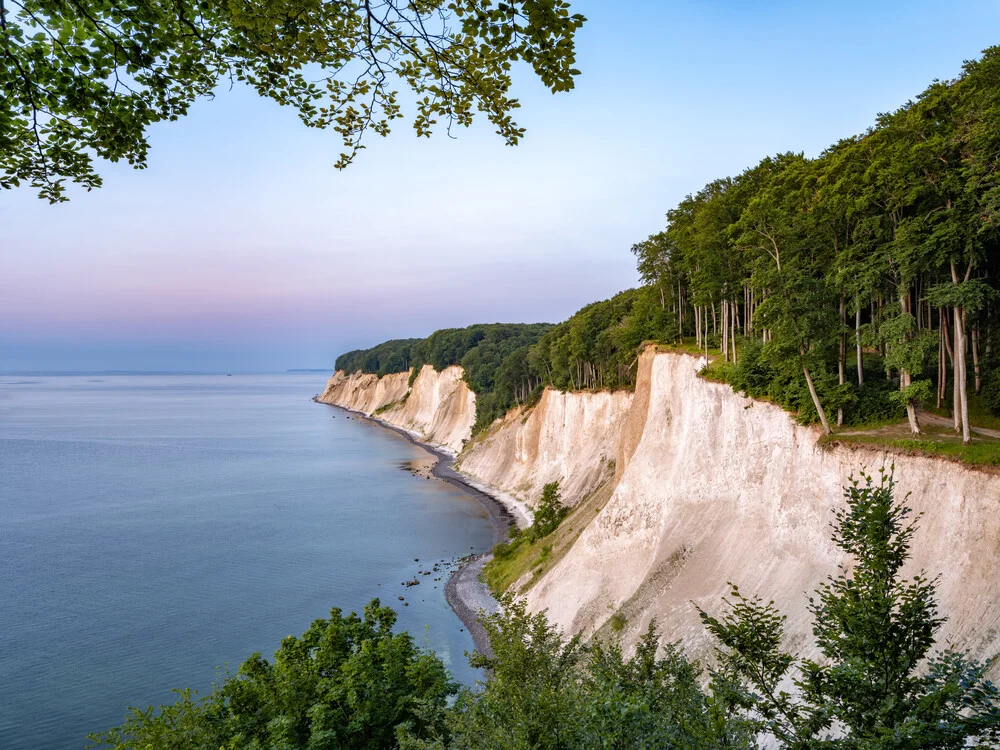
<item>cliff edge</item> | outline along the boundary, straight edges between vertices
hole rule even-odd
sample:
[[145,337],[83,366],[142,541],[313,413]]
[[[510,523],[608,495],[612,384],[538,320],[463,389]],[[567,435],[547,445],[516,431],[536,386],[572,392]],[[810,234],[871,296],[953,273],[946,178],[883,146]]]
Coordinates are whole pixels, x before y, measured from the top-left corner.
[[601,486],[601,503],[560,559],[520,590],[532,610],[547,610],[551,620],[566,631],[599,638],[612,627],[627,645],[634,643],[654,617],[666,639],[680,640],[693,655],[704,655],[711,645],[694,606],[717,612],[731,580],[747,594],[773,599],[787,616],[788,648],[808,653],[812,639],[807,595],[845,560],[829,539],[832,511],[843,503],[842,489],[852,475],[894,464],[898,493],[909,493],[908,504],[920,514],[907,576],[923,570],[939,576],[938,601],[948,619],[940,632],[940,645],[953,644],[984,660],[1000,652],[1000,475],[923,455],[887,455],[878,449],[820,444],[818,430],[797,425],[781,407],[739,396],[729,386],[698,378],[696,357],[648,348],[639,358],[636,391],[563,393],[548,389],[532,409],[517,408],[467,445],[475,419],[475,397],[465,384],[459,366],[439,372],[424,366],[410,390],[407,373],[384,376],[335,374],[320,400],[371,414],[414,433],[420,439],[460,452],[457,466],[467,476],[513,502],[534,504],[546,482],[559,481],[566,504],[574,505]]
[[462,367],[452,366],[438,372],[430,365],[424,365],[410,387],[410,372],[389,374],[382,377],[358,372],[349,375],[339,370],[329,381],[318,401],[364,413],[411,433],[417,439],[456,455],[470,438],[475,419],[475,396],[463,379]]
[[940,643],[952,643],[985,660],[1000,650],[1000,476],[931,457],[885,455],[882,451],[821,445],[817,430],[799,426],[780,407],[742,397],[727,386],[698,378],[695,357],[649,349],[642,355],[635,394],[622,432],[619,478],[610,499],[564,557],[525,594],[532,610],[548,610],[551,620],[569,632],[597,635],[615,614],[615,628],[626,642],[634,642],[654,617],[666,639],[681,640],[692,654],[704,654],[710,645],[694,605],[717,612],[732,580],[746,593],[774,600],[788,617],[789,647],[806,651],[812,641],[808,594],[845,560],[829,539],[833,510],[843,504],[843,485],[864,466],[870,474],[894,462],[898,493],[909,493],[907,504],[920,514],[907,575],[923,570],[939,576],[938,601],[948,620],[940,632]]

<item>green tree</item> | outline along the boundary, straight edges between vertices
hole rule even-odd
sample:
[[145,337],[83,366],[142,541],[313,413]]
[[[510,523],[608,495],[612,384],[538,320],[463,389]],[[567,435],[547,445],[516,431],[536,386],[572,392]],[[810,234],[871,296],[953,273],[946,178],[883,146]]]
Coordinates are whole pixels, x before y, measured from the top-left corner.
[[815,226],[816,215],[810,210],[815,196],[817,174],[815,164],[797,154],[786,154],[767,161],[766,168],[770,175],[741,214],[739,243],[754,255],[754,285],[767,293],[759,309],[760,323],[771,332],[765,350],[775,362],[796,362],[805,380],[813,405],[825,432],[830,433],[831,429],[818,390],[814,373],[824,373],[828,352],[839,332],[839,324],[830,302],[833,295],[825,274],[831,263],[831,248],[818,241]]
[[686,659],[676,646],[659,647],[656,627],[652,624],[638,643],[634,656],[626,659],[618,645],[584,645],[578,637],[567,638],[548,622],[544,613],[529,614],[523,602],[508,598],[499,612],[483,619],[494,653],[491,658],[476,654],[471,662],[489,671],[490,678],[480,691],[463,691],[448,717],[448,738],[403,743],[404,748],[453,748],[457,750],[588,750],[592,748],[684,748],[754,748],[750,724],[734,715],[727,694],[708,695],[700,688],[701,668]]
[[413,127],[419,136],[428,136],[442,122],[446,128],[469,125],[477,112],[484,114],[507,144],[516,144],[524,133],[510,115],[520,105],[511,95],[511,68],[519,62],[528,63],[545,86],[556,93],[574,86],[574,34],[586,20],[561,0],[434,0],[369,2],[365,0],[261,0],[257,2],[223,2],[219,0],[161,0],[125,4],[101,0],[4,0],[0,10],[0,188],[28,184],[49,201],[66,200],[66,181],[91,189],[102,185],[92,157],[145,167],[148,149],[147,130],[153,123],[182,117],[196,99],[211,96],[218,84],[242,82],[263,96],[294,109],[307,127],[332,128],[343,139],[344,151],[336,165],[344,168],[357,153],[368,130],[384,137],[395,120],[404,116],[400,88],[412,93]]
[[878,485],[867,475],[845,487],[846,507],[835,512],[834,543],[854,560],[820,585],[810,603],[820,660],[800,659],[781,650],[785,619],[770,602],[744,596],[734,585],[725,615],[718,619],[701,610],[702,620],[720,643],[719,656],[723,671],[744,683],[751,716],[785,748],[837,748],[879,750],[886,748],[934,748],[993,747],[1000,738],[1000,691],[985,678],[985,665],[971,661],[963,653],[950,649],[932,653],[936,632],[943,622],[935,601],[935,581],[922,573],[906,580],[899,574],[908,557],[915,526],[910,509],[894,498],[894,477],[884,471]]
[[393,633],[396,614],[375,599],[365,608],[363,617],[333,609],[329,619],[317,619],[301,637],[286,637],[271,662],[254,653],[210,695],[196,701],[189,691],[181,691],[179,701],[158,711],[133,709],[121,726],[92,737],[92,747],[119,750],[144,750],[151,747],[202,750],[272,748],[350,748],[378,750],[395,746],[397,730],[418,738],[436,735],[442,730],[446,700],[457,691],[439,658],[416,648],[408,633]]
[[552,482],[544,485],[542,494],[533,513],[533,522],[529,530],[529,534],[533,540],[540,539],[552,533],[569,511],[561,502],[558,482]]

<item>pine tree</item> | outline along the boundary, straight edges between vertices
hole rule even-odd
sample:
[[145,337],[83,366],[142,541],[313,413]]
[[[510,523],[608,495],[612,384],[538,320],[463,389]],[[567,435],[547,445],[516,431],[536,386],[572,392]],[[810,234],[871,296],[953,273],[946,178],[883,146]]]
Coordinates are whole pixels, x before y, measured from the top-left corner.
[[726,614],[717,619],[701,611],[703,621],[720,643],[721,672],[743,682],[749,713],[757,717],[761,730],[774,736],[784,748],[843,748],[856,749],[997,747],[1000,740],[1000,692],[985,676],[986,665],[972,661],[964,653],[950,649],[932,652],[936,633],[944,622],[935,600],[936,580],[922,573],[906,580],[899,573],[910,556],[910,544],[915,528],[911,509],[894,499],[894,476],[883,469],[879,484],[865,474],[845,488],[847,507],[836,512],[832,541],[855,561],[819,586],[810,602],[820,659],[800,659],[781,650],[785,619],[771,602],[746,597],[734,585]]

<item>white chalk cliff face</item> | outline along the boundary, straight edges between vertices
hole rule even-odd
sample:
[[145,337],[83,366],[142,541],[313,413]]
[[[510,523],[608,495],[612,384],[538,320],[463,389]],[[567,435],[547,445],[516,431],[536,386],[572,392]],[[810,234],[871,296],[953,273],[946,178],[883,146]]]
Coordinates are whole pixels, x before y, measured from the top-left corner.
[[[806,595],[844,560],[829,538],[833,508],[843,505],[842,485],[863,466],[875,473],[886,458],[881,451],[817,445],[818,432],[799,426],[779,407],[741,397],[727,386],[697,378],[695,357],[648,350],[642,355],[635,396],[622,433],[618,483],[611,498],[567,553],[525,596],[533,610],[546,609],[554,622],[571,633],[593,634],[618,611],[627,623],[625,638],[633,642],[654,617],[667,640],[681,639],[694,654],[704,654],[710,644],[693,605],[718,613],[730,580],[746,594],[773,599],[786,615],[791,648],[807,647],[812,641]],[[1000,652],[1000,476],[929,457],[893,456],[899,498],[909,491],[908,505],[923,515],[912,545],[913,561],[905,572],[940,574],[938,600],[948,618],[938,643],[953,643],[983,659]]]
[[[461,471],[507,496],[534,503],[546,482],[559,480],[565,500],[573,505],[611,475],[615,491],[561,560],[524,594],[532,611],[547,610],[552,621],[568,632],[592,636],[617,612],[624,616],[626,643],[633,643],[655,617],[665,640],[681,640],[694,655],[703,656],[711,645],[693,604],[717,613],[732,580],[747,594],[773,599],[788,616],[789,649],[800,650],[813,643],[806,596],[845,560],[829,539],[833,508],[843,505],[842,486],[863,467],[875,473],[887,458],[881,450],[818,445],[818,431],[798,426],[780,407],[744,398],[725,385],[708,382],[696,376],[697,358],[649,349],[640,358],[635,392],[545,392],[533,410],[515,410],[466,448],[458,460]],[[1000,475],[931,457],[888,456],[895,463],[898,497],[911,493],[907,503],[922,515],[912,546],[913,562],[904,573],[940,574],[938,596],[941,612],[948,616],[938,642],[954,644],[983,659],[1000,653]],[[408,374],[333,376],[321,400],[369,413],[397,401],[378,417],[413,432],[429,442],[460,450],[475,421],[475,399],[457,366],[438,373],[425,366],[406,397]]]
[[464,381],[462,367],[452,366],[438,372],[430,365],[424,365],[411,388],[408,384],[410,372],[390,374],[380,378],[373,374],[354,373],[348,376],[340,370],[330,379],[319,401],[373,415],[392,425],[408,431],[421,441],[457,453],[470,437],[475,420],[475,396]]
[[622,427],[632,401],[632,393],[627,391],[563,393],[547,388],[537,404],[525,414],[522,409],[515,409],[498,425],[494,425],[486,436],[473,442],[461,456],[458,468],[466,475],[532,506],[536,504],[546,483],[558,481],[563,502],[571,507],[596,488],[610,474],[616,460]]
[[348,375],[338,370],[329,380],[323,394],[319,396],[320,401],[371,415],[375,411],[393,402],[397,402],[405,396],[409,389],[408,383],[409,373],[395,373],[380,378],[376,375],[358,372]]

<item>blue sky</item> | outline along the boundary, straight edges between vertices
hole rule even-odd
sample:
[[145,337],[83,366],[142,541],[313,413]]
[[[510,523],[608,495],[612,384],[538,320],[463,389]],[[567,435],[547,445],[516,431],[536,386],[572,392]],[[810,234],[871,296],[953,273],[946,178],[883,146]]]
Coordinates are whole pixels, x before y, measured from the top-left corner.
[[879,112],[892,109],[919,93],[932,79],[954,77],[965,60],[1000,40],[1000,6],[992,2],[616,2],[591,0],[572,3],[590,19],[578,38],[578,66],[583,73],[573,93],[552,96],[522,70],[516,86],[522,105],[516,119],[529,131],[519,147],[509,148],[482,122],[449,138],[418,139],[403,122],[387,140],[372,138],[354,165],[342,173],[332,169],[341,147],[335,134],[304,129],[293,112],[243,90],[221,90],[213,101],[200,102],[184,120],[155,127],[148,170],[104,164],[105,188],[52,207],[26,190],[0,193],[0,371],[68,369],[276,370],[329,366],[346,349],[475,322],[561,320],[583,305],[636,284],[631,245],[663,227],[666,210],[711,179],[738,172],[770,153],[793,150],[815,155],[836,139],[866,129]]

